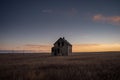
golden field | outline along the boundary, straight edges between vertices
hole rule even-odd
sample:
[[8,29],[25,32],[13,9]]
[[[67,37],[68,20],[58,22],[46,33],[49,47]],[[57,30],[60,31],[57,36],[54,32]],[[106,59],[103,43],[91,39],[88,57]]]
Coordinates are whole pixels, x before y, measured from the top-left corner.
[[82,53],[72,53],[71,55],[67,56],[51,56],[51,54],[47,53],[18,53],[0,54],[0,80],[120,80],[120,52],[90,52],[84,53],[80,52]]

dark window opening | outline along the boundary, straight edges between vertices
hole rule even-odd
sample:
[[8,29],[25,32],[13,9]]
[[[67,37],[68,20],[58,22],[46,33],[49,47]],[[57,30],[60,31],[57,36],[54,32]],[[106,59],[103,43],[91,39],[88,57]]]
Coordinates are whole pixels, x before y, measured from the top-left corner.
[[57,49],[56,48],[54,54],[56,57],[57,53]]
[[58,49],[58,53],[60,53],[60,49]]
[[54,52],[54,49],[52,47],[52,52]]
[[64,42],[62,42],[62,46],[64,46]]
[[58,42],[58,46],[60,46],[60,42]]

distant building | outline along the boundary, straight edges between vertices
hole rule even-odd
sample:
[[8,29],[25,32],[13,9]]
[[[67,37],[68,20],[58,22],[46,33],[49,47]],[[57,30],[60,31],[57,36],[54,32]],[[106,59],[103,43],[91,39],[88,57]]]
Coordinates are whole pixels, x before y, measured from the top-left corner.
[[52,55],[55,56],[68,56],[71,52],[72,54],[72,45],[66,40],[65,40],[64,36],[62,39],[61,37],[54,43],[54,47],[52,47],[51,52]]

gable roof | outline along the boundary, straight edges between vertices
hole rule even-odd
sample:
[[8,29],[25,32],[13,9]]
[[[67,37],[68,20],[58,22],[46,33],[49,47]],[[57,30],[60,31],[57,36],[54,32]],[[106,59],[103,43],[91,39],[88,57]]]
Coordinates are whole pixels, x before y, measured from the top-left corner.
[[68,41],[63,38],[65,37],[61,38],[61,36],[54,44],[54,45],[59,41],[61,40],[66,43],[70,46],[72,46]]

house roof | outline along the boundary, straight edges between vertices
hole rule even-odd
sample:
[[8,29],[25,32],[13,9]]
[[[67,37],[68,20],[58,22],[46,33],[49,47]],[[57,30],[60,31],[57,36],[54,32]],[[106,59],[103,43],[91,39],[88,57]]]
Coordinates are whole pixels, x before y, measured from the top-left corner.
[[60,37],[54,44],[54,45],[60,40],[64,41],[66,43],[70,46],[72,46],[67,40],[66,41],[64,37],[62,38]]

